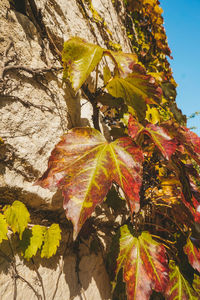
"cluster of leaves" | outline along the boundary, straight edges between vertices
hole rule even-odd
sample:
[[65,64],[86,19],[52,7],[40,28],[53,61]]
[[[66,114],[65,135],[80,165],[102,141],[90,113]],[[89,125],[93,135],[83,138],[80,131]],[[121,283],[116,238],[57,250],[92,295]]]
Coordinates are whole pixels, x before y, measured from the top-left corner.
[[[114,65],[113,71],[107,63],[103,69],[104,86],[95,93],[90,92],[93,96],[89,101],[99,102],[99,106],[113,107],[113,102],[126,106],[126,111],[121,121],[122,129],[119,136],[111,137],[111,142],[107,141],[99,131],[93,128],[73,128],[63,135],[60,142],[56,145],[50,156],[47,170],[37,183],[44,188],[61,188],[64,199],[63,205],[67,218],[71,220],[74,226],[74,238],[76,238],[86,220],[91,216],[96,206],[102,203],[113,183],[122,190],[130,212],[130,222],[120,227],[119,250],[115,274],[114,287],[121,269],[123,270],[123,280],[126,284],[127,299],[149,299],[153,290],[162,294],[168,299],[199,299],[200,279],[200,251],[199,247],[200,199],[199,177],[195,166],[200,164],[200,138],[195,134],[185,127],[177,123],[171,112],[166,119],[163,113],[162,98],[162,90],[157,80],[146,72],[139,62],[136,55],[110,51],[99,46],[87,43],[82,39],[76,37],[65,42],[63,51],[64,79],[70,81],[75,91],[82,87],[85,92],[84,84],[91,72],[96,68],[98,74],[97,68],[103,57],[110,57]],[[185,272],[182,266],[183,256],[187,267]],[[187,270],[189,264],[192,271],[188,277]],[[151,185],[151,179],[155,177],[155,182]],[[146,173],[145,166],[149,166]]]
[[[41,257],[49,258],[55,254],[60,243],[61,236],[61,232],[60,228],[58,224],[53,224],[48,228],[44,226],[37,225],[33,225],[30,229],[28,225],[30,221],[30,215],[26,207],[22,202],[18,201],[14,201],[12,205],[5,205],[0,214],[0,244],[3,240],[7,240],[11,236],[11,232],[15,234],[16,232],[19,238],[19,243],[21,250],[21,255],[28,260],[35,256],[39,250]],[[9,228],[11,231],[10,233],[8,232]]]

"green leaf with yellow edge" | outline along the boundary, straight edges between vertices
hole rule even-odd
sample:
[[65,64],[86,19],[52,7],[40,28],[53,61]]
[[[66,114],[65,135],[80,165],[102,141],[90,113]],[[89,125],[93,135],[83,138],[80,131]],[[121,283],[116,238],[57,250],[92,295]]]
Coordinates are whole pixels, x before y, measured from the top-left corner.
[[171,260],[169,264],[170,271],[169,276],[169,282],[166,289],[165,294],[166,299],[169,300],[198,300],[199,298],[198,294],[193,289],[189,283],[184,277],[181,273],[178,266],[176,265],[174,261]]
[[77,91],[82,85],[101,60],[104,50],[104,49],[97,45],[91,44],[86,42],[85,40],[78,37],[73,37],[64,43],[64,46],[62,54],[62,58],[64,70],[63,75],[63,79],[69,79],[71,83],[74,90]]
[[120,249],[119,254],[117,260],[117,266],[116,275],[118,274],[121,268],[123,268],[123,279],[126,284],[126,288],[127,298],[130,300],[136,300],[140,299],[144,300],[148,300],[151,294],[153,289],[158,292],[163,292],[165,289],[168,282],[168,263],[164,246],[152,239],[152,235],[147,232],[144,232],[137,238],[132,235],[128,228],[125,224],[121,229],[120,245]]
[[158,103],[161,96],[161,90],[155,81],[151,76],[138,73],[132,73],[125,78],[115,77],[107,84],[106,88],[109,93],[113,96],[117,98],[123,98],[126,104],[132,106],[135,110],[139,119],[142,120],[145,118],[146,112],[146,103],[150,104],[154,104]]
[[0,244],[4,238],[5,240],[7,239],[8,225],[5,218],[3,214],[0,214]]
[[[25,249],[24,253],[24,257],[28,260],[33,256],[35,256],[37,252],[41,247],[44,240],[44,236],[47,230],[47,228],[43,226],[38,225],[34,225],[31,230],[30,234],[30,238],[28,242],[29,242],[27,247]],[[23,237],[22,240],[23,242]]]
[[95,129],[91,128],[74,128],[62,137],[61,141],[57,144],[50,157],[47,170],[41,178],[36,183],[45,188],[52,188],[57,187],[63,190],[64,201],[63,205],[66,212],[67,218],[71,220],[74,226],[74,238],[75,238],[86,220],[94,211],[96,206],[104,201],[106,195],[111,187],[113,182],[117,183],[121,187],[125,194],[131,213],[139,211],[140,203],[140,198],[139,194],[142,181],[142,169],[143,155],[141,149],[134,143],[132,139],[128,137],[120,138],[109,144],[103,135]]
[[45,232],[44,238],[44,242],[41,253],[41,257],[49,258],[55,254],[60,243],[61,237],[61,230],[58,224],[52,224]]
[[30,221],[30,215],[26,207],[22,202],[18,201],[14,201],[12,205],[10,206],[5,207],[4,214],[4,215],[9,226],[10,226],[14,233],[18,231],[20,239],[22,239],[22,236],[23,232],[27,226],[29,221]]

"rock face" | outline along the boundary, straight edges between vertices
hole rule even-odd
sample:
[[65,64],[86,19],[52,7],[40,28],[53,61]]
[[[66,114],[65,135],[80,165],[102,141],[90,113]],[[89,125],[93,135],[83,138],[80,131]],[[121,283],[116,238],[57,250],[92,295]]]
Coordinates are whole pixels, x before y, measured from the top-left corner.
[[[92,1],[74,0],[39,0],[15,1],[1,0],[0,11],[0,53],[1,57],[0,68],[0,136],[4,142],[1,146],[0,157],[0,203],[4,204],[11,203],[15,200],[23,201],[28,207],[36,212],[53,213],[59,218],[63,217],[62,198],[60,192],[51,192],[40,187],[33,185],[34,181],[43,173],[47,166],[48,158],[54,146],[65,131],[76,126],[91,126],[92,108],[89,102],[79,92],[75,95],[69,85],[62,86],[62,74],[60,58],[63,42],[72,36],[79,36],[90,42],[109,48],[114,44],[120,44],[123,51],[130,52],[130,45],[124,27],[122,26],[123,8],[122,2],[118,2],[120,14],[114,8],[111,0],[96,0]],[[48,260],[36,257],[34,261],[26,262],[12,251],[7,240],[1,244],[0,259],[0,292],[2,300],[19,299],[85,299],[89,300],[110,299],[110,285],[101,254],[91,254],[87,247],[82,245],[79,250],[79,258],[73,253],[69,249],[65,250],[67,231],[64,229],[62,243],[56,256]],[[39,221],[43,223],[44,214],[37,216]]]

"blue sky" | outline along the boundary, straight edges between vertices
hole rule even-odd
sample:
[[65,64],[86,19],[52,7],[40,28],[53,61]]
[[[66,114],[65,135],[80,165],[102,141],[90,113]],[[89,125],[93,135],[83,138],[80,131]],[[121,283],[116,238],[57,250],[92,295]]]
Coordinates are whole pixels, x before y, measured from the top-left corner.
[[[182,112],[188,116],[200,110],[200,0],[160,0],[161,6],[164,11],[163,15],[164,19],[164,25],[165,27],[169,45],[172,51],[173,60],[169,59],[173,71],[174,77],[178,85],[177,92],[178,93],[176,101],[178,106],[182,111]],[[198,127],[192,130],[200,136],[200,115],[195,116],[197,117],[188,120],[188,127]]]

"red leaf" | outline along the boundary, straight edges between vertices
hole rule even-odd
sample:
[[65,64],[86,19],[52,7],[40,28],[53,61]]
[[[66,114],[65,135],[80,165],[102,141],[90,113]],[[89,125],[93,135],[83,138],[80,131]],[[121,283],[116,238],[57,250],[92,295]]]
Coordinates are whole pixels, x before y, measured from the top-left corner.
[[168,265],[167,261],[166,252],[164,246],[152,239],[151,235],[147,232],[143,232],[142,235],[137,238],[133,236],[129,231],[127,225],[124,225],[121,229],[120,246],[120,250],[119,255],[117,261],[117,266],[116,275],[122,267],[123,269],[123,278],[126,285],[127,296],[130,300],[134,299],[141,300],[149,299],[153,289],[158,292],[163,292],[165,289],[168,282]]
[[113,182],[117,183],[125,193],[131,212],[139,210],[139,193],[142,182],[142,169],[143,155],[141,150],[134,143],[130,138],[126,137],[115,140],[114,142],[108,143],[98,130],[91,128],[74,128],[62,137],[61,141],[57,144],[52,153],[48,163],[48,169],[44,174],[36,183],[45,188],[50,188],[57,187],[62,189],[64,198],[64,209],[66,209],[66,216],[73,222],[75,231],[74,236],[77,235],[85,221],[92,213],[97,205],[101,203],[104,199]]
[[169,160],[171,156],[176,150],[177,144],[175,140],[171,138],[168,132],[163,128],[149,123],[146,127],[144,127],[135,119],[134,119],[132,115],[130,115],[129,122],[128,126],[129,134],[133,139],[138,139],[139,135],[144,134],[148,136],[161,152],[164,157]]
[[190,262],[191,266],[199,272],[200,272],[200,249],[197,248],[192,242],[190,238],[190,236],[187,240],[187,242],[185,246],[184,247],[184,252],[187,254],[189,262]]

